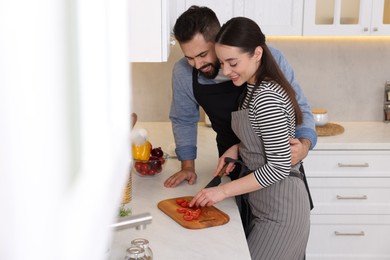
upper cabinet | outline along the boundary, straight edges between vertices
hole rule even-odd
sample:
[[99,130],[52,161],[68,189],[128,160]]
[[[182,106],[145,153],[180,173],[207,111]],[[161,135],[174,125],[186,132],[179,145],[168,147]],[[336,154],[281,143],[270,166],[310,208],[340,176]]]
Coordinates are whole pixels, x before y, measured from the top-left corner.
[[168,60],[171,44],[170,36],[171,32],[170,18],[171,8],[175,9],[175,1],[163,0],[148,0],[136,1],[128,0],[129,16],[129,62],[164,62]]
[[302,36],[303,5],[303,0],[295,0],[291,1],[279,0],[275,0],[271,1],[267,0],[244,0],[244,9],[243,16],[250,18],[257,22],[266,36]]
[[289,1],[281,0],[161,0],[144,0],[133,1],[129,0],[129,62],[167,62],[171,46],[174,42],[171,38],[172,29],[177,18],[180,15],[192,5],[205,6],[211,8],[216,14],[222,26],[231,17],[244,16],[250,18],[257,22],[266,36],[390,36],[390,0],[293,0]]
[[306,0],[304,8],[304,15],[303,36],[379,36],[390,35],[390,0]]
[[232,17],[243,16],[250,18],[257,22],[266,36],[287,35],[302,35],[303,4],[303,0],[292,0],[294,1],[276,0],[271,1],[267,0],[183,0],[185,1],[177,0],[177,10],[178,16],[192,5],[206,6],[212,9],[216,14],[221,24],[222,25]]
[[208,7],[215,12],[221,24],[221,25],[227,21],[231,18],[237,16],[242,16],[243,12],[243,0],[176,0],[177,4],[177,17],[187,10],[191,5],[204,6]]

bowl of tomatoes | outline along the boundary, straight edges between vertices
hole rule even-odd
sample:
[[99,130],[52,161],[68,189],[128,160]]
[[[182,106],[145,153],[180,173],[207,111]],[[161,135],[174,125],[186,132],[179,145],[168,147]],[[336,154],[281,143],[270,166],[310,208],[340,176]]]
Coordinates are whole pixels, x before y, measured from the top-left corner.
[[155,176],[161,173],[166,164],[168,158],[168,154],[164,153],[160,156],[157,156],[151,155],[148,160],[141,160],[133,159],[133,169],[136,174],[143,177],[149,176]]

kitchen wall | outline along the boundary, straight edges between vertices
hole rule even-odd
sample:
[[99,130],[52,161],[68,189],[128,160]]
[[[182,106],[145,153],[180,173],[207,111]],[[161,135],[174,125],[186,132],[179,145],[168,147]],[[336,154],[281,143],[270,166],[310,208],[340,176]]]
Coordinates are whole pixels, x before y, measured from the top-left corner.
[[[314,38],[302,37],[274,37],[268,39],[268,44],[280,49],[293,67],[297,78],[312,107],[324,107],[328,109],[330,121],[383,121],[384,85],[385,81],[390,79],[390,37],[348,37],[343,38],[319,37]],[[168,117],[172,91],[171,86],[171,73],[174,62],[182,57],[181,48],[177,45],[172,48],[169,60],[165,63],[136,63],[132,64],[133,82],[133,110],[138,113],[140,121],[169,121]]]

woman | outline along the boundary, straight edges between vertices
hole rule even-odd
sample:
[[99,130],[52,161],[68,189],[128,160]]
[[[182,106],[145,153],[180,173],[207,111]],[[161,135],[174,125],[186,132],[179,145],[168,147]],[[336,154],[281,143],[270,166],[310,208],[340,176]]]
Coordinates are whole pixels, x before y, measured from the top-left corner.
[[[230,77],[235,86],[239,87],[246,82],[246,88],[238,111],[232,113],[232,127],[235,133],[240,138],[240,143],[229,148],[221,157],[216,173],[222,168],[225,156],[237,159],[239,154],[249,171],[238,179],[220,186],[201,190],[190,202],[190,206],[210,206],[228,197],[247,194],[248,200],[252,214],[247,239],[252,259],[288,260],[297,259],[304,259],[310,226],[310,209],[308,195],[298,165],[291,165],[291,153],[289,145],[289,138],[295,138],[295,127],[302,122],[302,114],[295,98],[295,93],[274,60],[265,42],[265,37],[256,23],[247,18],[237,17],[228,21],[221,29],[216,38],[216,53],[220,61],[224,74]],[[233,163],[226,169],[226,174],[234,168]]]

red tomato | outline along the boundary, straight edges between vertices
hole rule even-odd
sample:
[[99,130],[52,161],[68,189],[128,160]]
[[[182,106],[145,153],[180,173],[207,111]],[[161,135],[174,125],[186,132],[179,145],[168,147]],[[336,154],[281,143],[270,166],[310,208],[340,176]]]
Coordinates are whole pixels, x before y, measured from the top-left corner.
[[180,205],[186,200],[182,199],[176,199],[176,203],[179,205]]
[[196,214],[201,214],[201,209],[199,208],[197,208],[194,212],[198,213]]
[[189,215],[185,215],[183,216],[184,220],[189,221],[193,220],[193,216]]
[[134,166],[136,170],[137,168],[137,170],[141,169],[141,167],[142,163],[138,162],[136,162]]
[[151,168],[148,172],[149,175],[152,175],[156,174],[156,171],[152,169]]
[[183,208],[177,208],[177,212],[180,213],[186,213],[187,211],[187,209]]
[[190,215],[193,217],[194,221],[195,220],[199,218],[199,214],[198,214],[194,212]]
[[189,202],[185,201],[180,204],[183,208],[187,208],[188,207],[188,203]]
[[149,169],[148,166],[148,164],[146,163],[141,163],[141,171],[147,173]]

